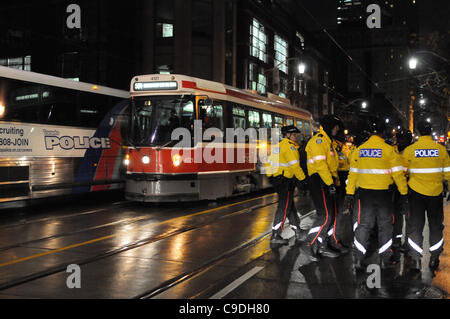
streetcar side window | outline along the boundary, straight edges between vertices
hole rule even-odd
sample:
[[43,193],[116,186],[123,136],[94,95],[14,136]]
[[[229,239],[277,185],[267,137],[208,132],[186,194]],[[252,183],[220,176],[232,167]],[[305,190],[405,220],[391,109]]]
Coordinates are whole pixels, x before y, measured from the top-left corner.
[[302,121],[298,120],[296,120],[296,125],[297,127],[301,132],[302,137],[306,136],[305,135],[304,130],[304,126]]
[[263,127],[269,129],[271,129],[273,126],[272,114],[264,113],[263,116]]
[[199,103],[200,109],[200,120],[202,121],[203,129],[205,130],[209,128],[217,128],[223,131],[224,127],[224,112],[223,105],[219,101],[214,101],[212,105],[205,105],[204,101],[200,99]]
[[249,127],[254,128],[260,128],[260,114],[258,111],[250,110],[249,109],[248,115],[248,119]]
[[306,138],[308,138],[312,136],[311,133],[311,129],[310,122],[305,122],[305,132]]
[[234,106],[232,109],[232,114],[233,128],[241,128],[245,130],[246,128],[246,119],[245,110],[243,107],[239,106]]
[[274,128],[279,128],[283,127],[283,122],[284,122],[282,117],[276,116],[274,118]]
[[293,126],[294,124],[294,119],[292,118],[287,118],[286,121],[286,126]]

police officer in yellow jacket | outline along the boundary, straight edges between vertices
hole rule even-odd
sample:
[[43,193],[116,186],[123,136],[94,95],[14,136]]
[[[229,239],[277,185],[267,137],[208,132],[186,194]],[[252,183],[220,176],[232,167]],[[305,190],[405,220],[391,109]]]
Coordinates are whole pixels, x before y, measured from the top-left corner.
[[443,182],[450,180],[450,160],[447,150],[441,145],[432,140],[431,134],[432,128],[428,122],[422,120],[417,126],[420,136],[419,140],[404,151],[404,163],[409,175],[409,205],[410,211],[406,218],[407,240],[410,247],[409,255],[413,258],[412,269],[421,270],[421,259],[423,251],[423,231],[425,220],[425,210],[427,214],[429,225],[429,238],[431,256],[429,266],[433,272],[439,267],[439,257],[443,250],[443,244],[444,240],[443,235],[443,200],[442,196],[443,190]]
[[278,195],[278,205],[273,224],[271,244],[288,244],[288,240],[281,237],[281,234],[287,217],[292,228],[295,232],[297,242],[301,241],[303,236],[300,227],[300,221],[295,207],[293,198],[295,187],[299,181],[303,181],[307,178],[300,166],[300,161],[297,140],[300,133],[299,129],[294,126],[287,126],[282,128],[283,140],[273,148],[266,165],[266,172],[270,182],[274,187]]
[[372,128],[372,135],[367,142],[360,146],[352,158],[347,187],[347,200],[348,206],[352,205],[356,190],[358,190],[358,203],[355,204],[357,213],[357,226],[354,241],[354,265],[355,269],[361,269],[363,260],[367,252],[371,230],[378,225],[378,234],[379,252],[382,269],[391,267],[393,223],[392,212],[392,193],[389,189],[394,180],[402,196],[403,207],[407,202],[407,185],[400,156],[396,153],[393,147],[385,143],[384,139],[386,127],[385,122],[380,120],[373,123]]
[[340,185],[337,189],[335,213],[334,223],[331,229],[328,233],[329,237],[329,245],[334,249],[342,253],[347,253],[349,249],[342,243],[344,219],[343,221],[345,191],[345,187],[350,167],[350,162],[349,157],[351,150],[351,143],[347,143],[343,130],[341,130],[337,137],[333,141],[333,146],[337,153],[338,161],[338,176]]
[[310,259],[317,262],[321,256],[335,258],[339,256],[339,253],[330,249],[327,242],[328,233],[333,226],[337,210],[336,195],[337,191],[336,187],[340,185],[337,171],[338,167],[338,160],[337,153],[332,144],[332,138],[336,136],[342,126],[341,120],[335,116],[324,116],[320,121],[321,127],[319,132],[311,138],[306,147],[307,157],[307,165],[309,178],[308,182],[311,194],[316,210],[316,219],[309,232],[307,240],[311,249]]

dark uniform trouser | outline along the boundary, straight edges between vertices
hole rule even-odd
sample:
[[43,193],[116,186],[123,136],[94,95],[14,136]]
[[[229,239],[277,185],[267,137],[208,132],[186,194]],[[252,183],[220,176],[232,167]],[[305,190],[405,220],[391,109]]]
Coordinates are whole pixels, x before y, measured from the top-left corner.
[[307,240],[311,246],[317,241],[322,244],[326,242],[329,231],[333,225],[337,214],[337,203],[334,196],[331,195],[327,189],[325,184],[318,173],[311,175],[308,183],[313,201],[316,209],[316,219],[308,234]]
[[393,214],[394,218],[393,233],[393,247],[398,248],[401,246],[401,241],[403,234],[403,222],[402,207],[400,197],[401,199],[401,195],[397,188],[396,190],[395,188],[393,195]]
[[346,182],[348,177],[349,171],[338,171],[339,180],[340,182],[340,186],[337,190],[337,196],[336,201],[337,209],[335,209],[335,214],[334,223],[331,229],[328,234],[330,236],[330,240],[336,244],[339,242],[343,234],[343,229],[344,219],[343,212],[345,208],[344,206],[346,191]]
[[432,258],[438,257],[442,253],[444,240],[443,235],[444,226],[443,225],[444,216],[443,209],[443,200],[442,196],[433,197],[420,194],[409,188],[409,197],[410,211],[407,218],[407,233],[408,243],[411,248],[409,254],[412,258],[417,259],[422,258],[423,248],[423,231],[425,223],[425,211],[427,212],[430,240],[430,252]]
[[287,217],[292,228],[300,228],[300,220],[295,207],[294,200],[295,183],[295,179],[289,179],[282,176],[277,177],[271,177],[269,180],[274,187],[278,195],[278,205],[273,224],[273,230],[277,231],[280,235],[283,230],[283,227]]
[[359,198],[355,205],[357,216],[357,220],[358,224],[355,232],[354,251],[355,257],[360,260],[363,259],[367,252],[371,230],[378,224],[378,237],[380,258],[387,262],[392,255],[391,245],[392,246],[393,223],[392,208],[392,193],[388,190],[369,190],[360,188],[358,191]]

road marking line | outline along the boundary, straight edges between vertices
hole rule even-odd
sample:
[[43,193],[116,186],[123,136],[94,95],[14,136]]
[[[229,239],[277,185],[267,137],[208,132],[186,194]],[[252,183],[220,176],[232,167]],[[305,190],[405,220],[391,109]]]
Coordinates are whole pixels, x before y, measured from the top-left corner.
[[[85,242],[79,243],[64,247],[37,254],[22,258],[17,259],[7,262],[0,264],[0,268],[10,265],[22,262],[44,256],[56,253],[70,249],[82,246],[101,241],[113,238],[123,234],[119,232],[114,234],[90,240]],[[223,206],[218,207],[204,211],[197,212],[192,214],[171,219],[155,224],[154,226],[160,225],[175,221],[179,219],[182,219],[204,214],[209,213],[214,211],[231,207],[251,201],[262,199],[276,195],[274,194],[270,194],[259,197]],[[148,225],[144,226],[148,228]]]
[[262,270],[265,268],[263,267],[256,267],[251,270],[242,276],[237,279],[217,293],[208,299],[221,299],[237,288],[245,282],[254,276]]

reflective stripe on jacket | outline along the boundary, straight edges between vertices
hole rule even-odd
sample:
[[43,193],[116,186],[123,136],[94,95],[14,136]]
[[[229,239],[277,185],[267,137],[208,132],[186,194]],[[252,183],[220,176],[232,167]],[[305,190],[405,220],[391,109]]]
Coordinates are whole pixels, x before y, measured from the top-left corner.
[[450,180],[450,160],[447,150],[441,145],[437,143],[429,136],[421,136],[417,142],[405,149],[403,156],[404,165],[410,178],[408,184],[415,192],[428,196],[437,196],[441,194],[443,190],[443,180]]
[[325,184],[329,186],[333,184],[333,177],[337,178],[338,160],[336,151],[333,146],[330,138],[321,127],[320,132],[311,138],[306,147],[308,172],[309,176],[318,173]]
[[296,143],[286,138],[284,138],[277,146],[273,147],[270,155],[268,158],[266,165],[266,172],[267,176],[274,176],[274,177],[282,175],[287,178],[293,178],[294,176],[299,180],[304,180],[306,177],[303,171],[300,166],[300,157],[298,149],[300,147]]
[[369,140],[358,148],[352,155],[347,187],[347,194],[354,195],[356,188],[360,188],[372,190],[386,190],[395,182],[401,194],[406,195],[408,191],[407,184],[400,155],[395,151],[393,147],[385,143],[381,137],[376,136],[372,136]]

